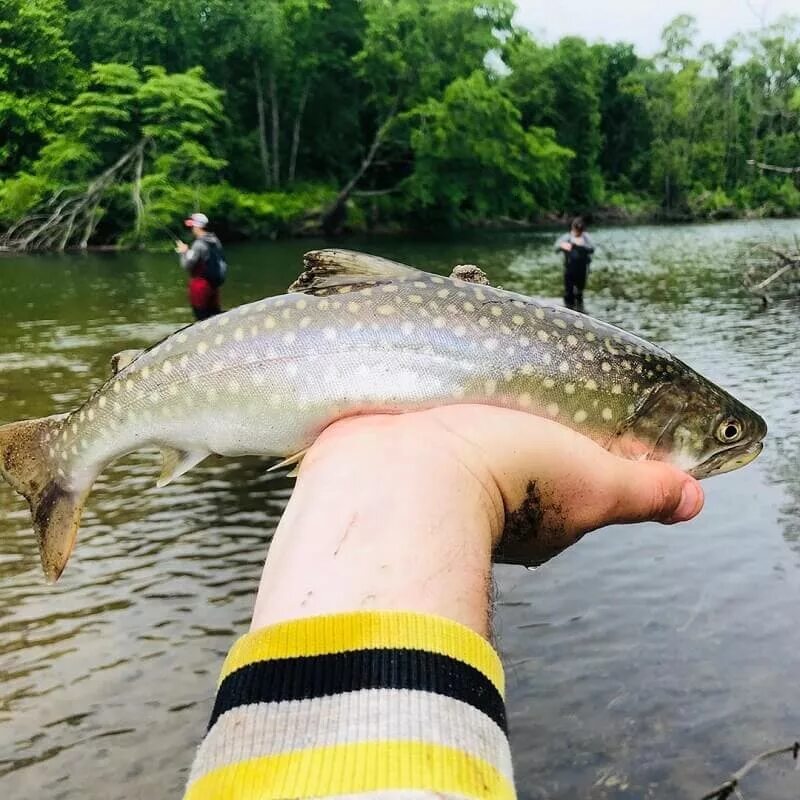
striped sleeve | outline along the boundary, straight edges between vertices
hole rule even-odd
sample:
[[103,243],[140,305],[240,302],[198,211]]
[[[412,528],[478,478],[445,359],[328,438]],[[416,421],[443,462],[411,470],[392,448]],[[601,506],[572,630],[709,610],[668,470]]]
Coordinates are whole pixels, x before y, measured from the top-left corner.
[[300,800],[308,797],[362,800],[427,800],[431,798],[512,800],[515,796],[504,704],[504,676],[499,658],[487,641],[469,629],[444,618],[407,612],[361,612],[289,621],[245,635],[232,648],[224,664],[209,727],[193,764],[184,800]]

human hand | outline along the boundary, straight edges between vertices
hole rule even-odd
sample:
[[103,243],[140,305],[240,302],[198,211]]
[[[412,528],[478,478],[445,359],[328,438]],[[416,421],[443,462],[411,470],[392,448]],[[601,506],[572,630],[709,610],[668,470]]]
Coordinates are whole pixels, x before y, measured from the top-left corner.
[[187,244],[180,240],[175,240],[175,252],[179,254],[183,254],[187,252],[189,248]]
[[305,456],[293,494],[269,551],[253,621],[254,629],[281,619],[362,608],[397,608],[443,614],[481,631],[485,600],[475,586],[483,586],[493,550],[496,560],[527,565],[540,564],[573,544],[586,533],[609,524],[651,520],[672,523],[691,519],[702,509],[703,492],[695,479],[662,462],[632,462],[611,454],[591,440],[552,421],[523,412],[478,405],[459,405],[400,415],[360,416],[339,421],[324,431]]
[[568,242],[562,242],[560,245],[561,249],[566,252],[570,252],[572,248],[572,243]]

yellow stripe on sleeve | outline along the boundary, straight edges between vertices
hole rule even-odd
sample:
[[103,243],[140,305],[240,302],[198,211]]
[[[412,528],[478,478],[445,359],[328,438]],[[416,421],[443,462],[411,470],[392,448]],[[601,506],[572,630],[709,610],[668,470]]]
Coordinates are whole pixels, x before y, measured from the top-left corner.
[[489,643],[474,631],[452,620],[436,616],[413,612],[376,611],[346,613],[300,619],[281,623],[244,635],[232,647],[223,665],[220,683],[231,673],[250,663],[267,660],[329,654],[368,649],[408,649],[434,652],[466,663],[486,676],[504,697],[505,684],[502,665],[497,654]]
[[432,793],[456,794],[474,800],[515,800],[515,789],[492,765],[461,750],[428,743],[409,741],[383,741],[339,745],[289,752],[236,763],[212,771],[199,778],[189,786],[184,800],[285,800],[392,790],[426,790]]

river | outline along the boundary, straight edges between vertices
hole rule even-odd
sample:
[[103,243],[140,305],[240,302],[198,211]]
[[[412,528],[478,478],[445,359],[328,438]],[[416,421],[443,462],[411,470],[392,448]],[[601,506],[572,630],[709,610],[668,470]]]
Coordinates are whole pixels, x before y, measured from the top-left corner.
[[[764,453],[751,467],[706,481],[706,510],[683,527],[641,526],[608,528],[535,571],[497,567],[497,639],[507,667],[509,717],[520,798],[692,798],[704,794],[755,753],[800,738],[800,705],[797,701],[800,577],[800,305],[787,301],[763,309],[740,287],[741,256],[756,241],[790,244],[800,223],[767,221],[672,227],[639,226],[596,230],[599,247],[587,295],[587,311],[658,342],[761,412],[771,426]],[[204,731],[221,659],[234,638],[246,629],[265,549],[291,488],[291,480],[265,471],[263,459],[210,459],[173,485],[156,490],[157,453],[140,451],[115,464],[99,479],[87,507],[76,553],[56,587],[44,585],[26,506],[4,485],[0,490],[0,788],[3,798],[104,799],[178,797],[196,746]],[[83,256],[0,256],[0,423],[69,410],[104,379],[113,352],[150,344],[188,321],[181,275],[172,255],[91,254]],[[560,270],[549,233],[513,233],[424,240],[395,238],[350,241],[345,244],[444,273],[457,263],[479,263],[496,284],[558,301]],[[326,243],[308,240],[229,247],[230,277],[223,294],[226,307],[283,291],[299,270],[302,252]],[[785,798],[800,796],[800,778],[788,760],[770,762],[746,779],[745,796]]]

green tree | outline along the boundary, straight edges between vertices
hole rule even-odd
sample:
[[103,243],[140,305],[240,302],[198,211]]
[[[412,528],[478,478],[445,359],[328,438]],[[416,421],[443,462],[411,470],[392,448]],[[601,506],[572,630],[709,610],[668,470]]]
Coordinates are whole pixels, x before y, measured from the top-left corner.
[[566,167],[573,153],[556,144],[552,129],[522,128],[520,113],[498,87],[489,82],[484,72],[476,71],[467,78],[458,78],[447,87],[442,99],[429,99],[409,113],[414,124],[410,142],[414,155],[414,171],[403,187],[408,191],[407,202],[430,222],[431,212],[451,223],[482,220],[500,216],[527,218],[558,203],[563,195]]
[[13,174],[36,157],[44,141],[54,108],[74,92],[79,78],[65,33],[66,8],[62,0],[4,0],[0,5],[0,146],[0,176]]

